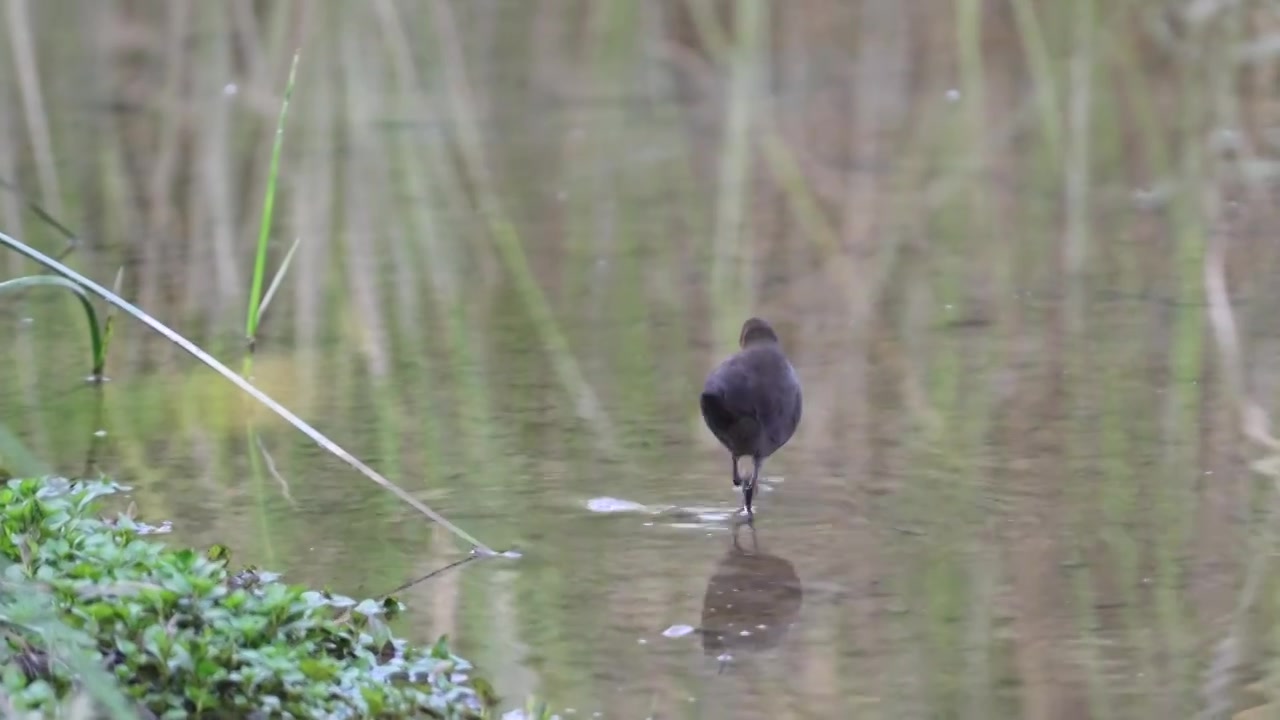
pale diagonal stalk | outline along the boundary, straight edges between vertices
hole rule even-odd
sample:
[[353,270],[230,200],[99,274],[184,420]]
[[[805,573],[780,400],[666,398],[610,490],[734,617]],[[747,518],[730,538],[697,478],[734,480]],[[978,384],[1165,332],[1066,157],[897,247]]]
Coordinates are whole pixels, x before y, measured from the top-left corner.
[[371,480],[394,494],[419,512],[438,523],[485,555],[498,555],[495,551],[434,511],[385,478],[270,397],[181,335],[122,298],[74,270],[5,234],[0,233],[0,243],[22,254],[85,288],[134,317],[224,377],[306,435],[323,448],[341,459]]
[[268,174],[267,187],[265,193],[254,267],[246,320],[246,337],[251,351],[256,344],[256,336],[261,314],[261,298],[269,240],[279,168],[279,163],[283,142],[286,116],[295,81],[301,51],[295,51],[285,90],[277,125]]
[[254,438],[258,449],[266,465],[267,470],[279,485],[283,496],[293,507],[298,508],[297,503],[292,496],[288,482],[281,474],[277,468],[273,458],[259,435],[255,433]]
[[260,321],[280,285],[288,270],[301,241],[301,237],[297,237],[294,241],[273,278],[262,299],[258,309],[258,319]]
[[90,299],[82,287],[67,279],[45,275],[38,275],[18,278],[0,283],[0,294],[36,287],[59,287],[73,292],[82,305],[88,323],[92,348],[93,361],[90,379],[96,381],[101,379],[105,360],[105,346],[102,330],[97,318],[97,314]]
[[270,518],[266,508],[266,500],[264,484],[265,470],[263,460],[265,449],[261,455],[253,450],[254,446],[262,447],[262,442],[254,421],[250,418],[245,428],[250,470],[249,475],[252,481],[252,489],[254,494],[256,514],[261,535],[260,541],[263,549],[263,559],[267,566],[272,566],[278,561],[271,526]]

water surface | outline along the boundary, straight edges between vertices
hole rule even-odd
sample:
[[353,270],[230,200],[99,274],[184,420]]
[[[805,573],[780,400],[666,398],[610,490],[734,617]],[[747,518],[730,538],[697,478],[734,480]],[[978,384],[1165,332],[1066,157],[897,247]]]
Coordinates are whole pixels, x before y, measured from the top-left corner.
[[[316,3],[305,11],[128,4],[67,25],[59,14],[98,5],[62,0],[30,8],[45,116],[29,102],[0,108],[0,126],[20,153],[0,155],[0,172],[86,237],[69,262],[107,285],[123,265],[125,296],[240,369],[244,309],[267,155],[291,42],[305,50],[286,135],[270,267],[301,237],[298,253],[268,312],[251,371],[253,383],[484,543],[522,557],[471,562],[404,590],[404,632],[425,641],[445,632],[491,676],[509,708],[537,692],[565,717],[673,718],[932,717],[1127,718],[1221,716],[1263,704],[1270,657],[1272,481],[1252,468],[1204,300],[1205,187],[1239,200],[1227,272],[1248,395],[1269,409],[1276,370],[1274,208],[1166,158],[1212,157],[1168,128],[1143,126],[1145,144],[1123,142],[1137,122],[1100,75],[1139,50],[1094,37],[1099,86],[1090,88],[1091,143],[1064,140],[1030,108],[1041,91],[1012,43],[994,42],[985,75],[954,74],[951,18],[933,19],[923,40],[893,3],[865,2],[861,25],[831,3],[818,23],[785,9],[758,20],[773,38],[733,61],[691,38],[677,4],[611,4],[613,14],[574,3]],[[229,545],[235,559],[351,595],[383,593],[463,557],[467,548],[139,324],[119,318],[103,389],[84,385],[89,351],[73,301],[50,291],[0,303],[0,458],[13,472],[108,473],[131,485],[142,518],[173,521],[173,542]],[[805,385],[805,416],[796,438],[768,462],[754,530],[731,531],[737,503],[724,452],[700,423],[696,394],[750,313],[772,320]],[[50,251],[62,241],[11,193],[0,204],[0,228]],[[1155,78],[1135,102],[1195,101],[1209,90]],[[33,268],[6,255],[6,278]],[[68,47],[59,31],[100,41]]]

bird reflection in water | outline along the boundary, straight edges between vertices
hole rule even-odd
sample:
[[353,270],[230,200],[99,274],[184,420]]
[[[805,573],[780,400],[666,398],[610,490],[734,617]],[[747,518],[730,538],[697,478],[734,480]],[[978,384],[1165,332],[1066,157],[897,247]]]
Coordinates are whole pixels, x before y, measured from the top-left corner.
[[796,620],[802,605],[803,591],[801,582],[792,563],[781,557],[759,551],[754,525],[748,525],[751,537],[751,550],[744,548],[738,536],[741,525],[736,525],[733,531],[731,547],[720,561],[708,582],[704,597],[700,631],[704,653],[719,660],[719,672],[723,672],[735,651],[758,652],[772,648],[781,643]]

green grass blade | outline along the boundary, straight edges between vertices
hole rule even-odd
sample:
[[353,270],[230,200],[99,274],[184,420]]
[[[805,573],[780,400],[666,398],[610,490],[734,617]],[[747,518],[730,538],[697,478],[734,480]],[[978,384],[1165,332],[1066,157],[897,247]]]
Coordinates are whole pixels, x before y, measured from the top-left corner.
[[243,378],[187,339],[132,304],[83,275],[4,233],[0,233],[0,244],[8,247],[76,283],[137,319],[230,381],[322,447],[424,515],[438,523],[485,555],[498,555],[492,549],[449,521],[385,478]]
[[246,332],[250,348],[254,348],[260,316],[262,292],[270,230],[274,208],[274,202],[279,169],[279,162],[283,141],[286,116],[295,81],[301,51],[297,51],[294,55],[281,106],[273,147],[265,193],[249,301],[247,309]]
[[40,219],[61,234],[67,243],[57,256],[60,261],[78,248],[81,242],[77,235],[38,203],[29,198],[14,184],[0,177],[0,189],[6,189],[17,197]]
[[[103,326],[103,338],[101,352],[101,357],[97,359],[99,363],[105,370],[105,364],[106,356],[109,351],[110,343],[113,336],[115,309],[113,305],[108,305]],[[123,279],[124,268],[122,265],[118,270],[112,288],[112,292],[117,295],[120,295]]]
[[101,381],[105,359],[105,344],[96,311],[88,295],[82,287],[64,278],[41,275],[18,278],[0,283],[0,293],[19,291],[35,287],[59,287],[73,292],[80,301],[85,313],[89,328],[93,357],[91,380]]

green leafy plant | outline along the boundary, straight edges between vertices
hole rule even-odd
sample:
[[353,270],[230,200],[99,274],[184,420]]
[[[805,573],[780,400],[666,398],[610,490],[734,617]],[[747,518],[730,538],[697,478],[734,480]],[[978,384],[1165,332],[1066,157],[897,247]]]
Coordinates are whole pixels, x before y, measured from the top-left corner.
[[[76,482],[56,479],[9,479],[0,490],[0,563],[7,563],[0,581],[0,691],[17,711],[45,711],[89,689],[94,697],[111,690],[88,686],[105,671],[135,704],[158,717],[292,716],[297,717],[389,717],[481,718],[496,704],[490,686],[472,675],[472,665],[449,652],[446,637],[428,649],[411,645],[391,635],[387,624],[403,607],[393,598],[363,601],[280,582],[276,574],[250,568],[232,573],[225,548],[217,545],[206,552],[168,546],[146,539],[148,528],[126,515],[98,518],[96,500],[120,487],[107,481]],[[35,588],[51,617],[43,623],[66,629],[57,637],[13,613]]]

